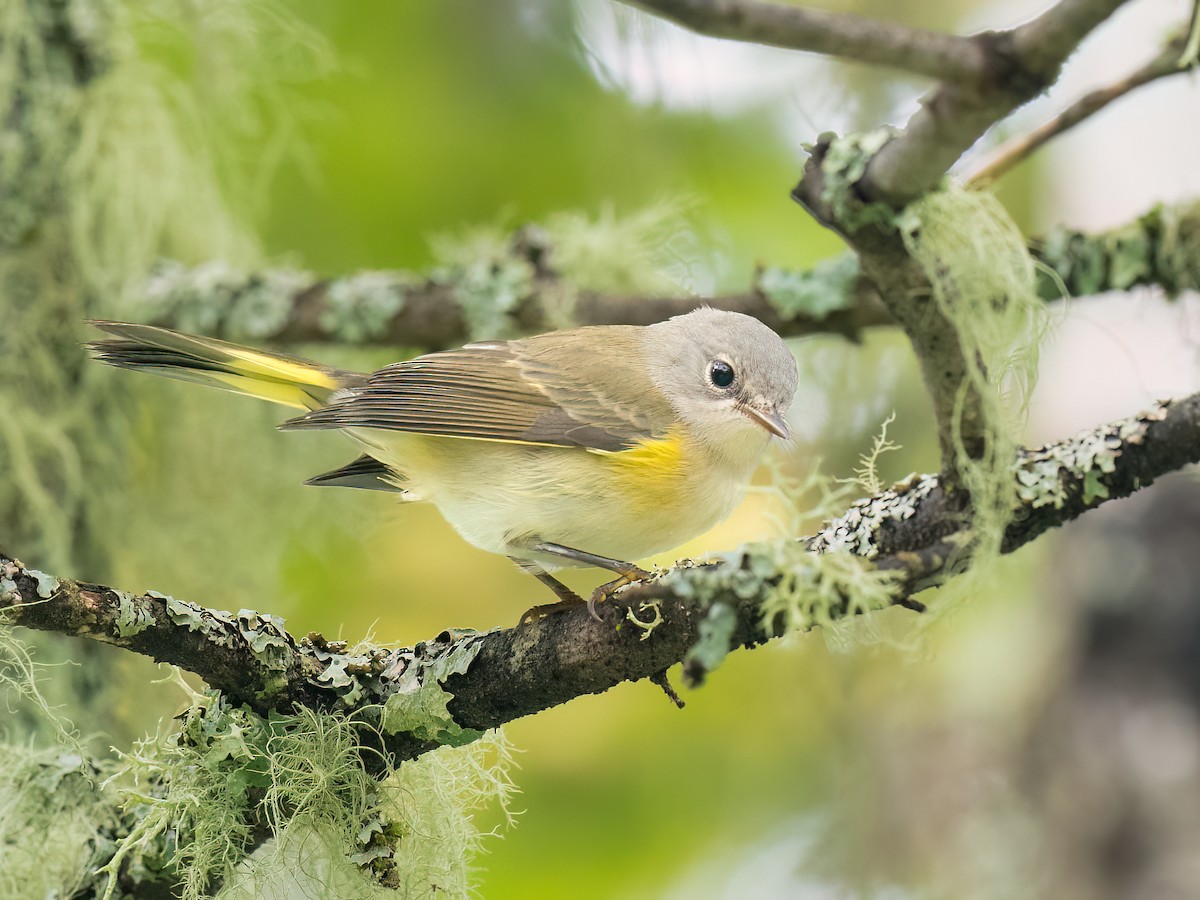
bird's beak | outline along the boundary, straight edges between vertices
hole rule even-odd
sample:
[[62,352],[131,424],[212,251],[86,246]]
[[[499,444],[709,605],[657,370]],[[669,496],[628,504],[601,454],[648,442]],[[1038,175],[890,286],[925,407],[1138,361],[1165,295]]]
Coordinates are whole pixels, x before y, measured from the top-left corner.
[[786,420],[778,410],[771,408],[764,410],[750,405],[742,406],[742,412],[755,422],[777,437],[786,440],[790,438],[790,427]]

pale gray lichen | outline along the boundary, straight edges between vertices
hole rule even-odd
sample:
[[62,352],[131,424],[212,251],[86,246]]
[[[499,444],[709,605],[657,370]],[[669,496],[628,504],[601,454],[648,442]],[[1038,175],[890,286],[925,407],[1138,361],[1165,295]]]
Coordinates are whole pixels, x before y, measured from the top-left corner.
[[733,648],[733,639],[738,621],[737,612],[729,604],[717,601],[709,605],[699,625],[699,637],[689,649],[683,661],[683,676],[689,687],[700,686],[710,672],[715,670]]
[[44,599],[49,599],[57,590],[59,586],[59,579],[52,575],[33,569],[26,568],[24,573],[36,581],[37,585],[36,589],[38,596]]
[[0,603],[10,604],[21,599],[17,586],[14,580],[6,576],[0,578]]
[[346,709],[356,709],[366,703],[382,700],[385,693],[384,680],[399,675],[413,658],[413,650],[390,651],[385,648],[369,644],[350,649],[345,641],[330,641],[315,633],[303,642],[307,652],[322,664],[322,670],[309,682],[324,688],[331,688],[337,693],[339,706]]
[[460,305],[472,338],[507,338],[518,331],[513,317],[523,301],[533,294],[536,271],[532,262],[516,252],[509,233],[498,225],[485,225],[463,230],[459,233],[437,235],[430,240],[438,264],[429,275],[431,282],[449,287]]
[[517,327],[513,317],[522,301],[532,293],[533,268],[527,261],[513,258],[492,261],[482,260],[454,269],[438,268],[432,273],[431,278],[435,283],[449,284],[462,308],[472,338],[507,338],[517,333]]
[[174,625],[185,626],[191,631],[204,631],[206,627],[203,616],[206,611],[205,608],[191,602],[179,600],[171,596],[159,594],[155,592],[147,592],[147,595],[165,601],[166,609]]
[[161,261],[131,295],[136,300],[139,317],[168,319],[180,330],[211,334],[221,332],[235,338],[257,338],[273,334],[282,329],[290,317],[296,295],[317,280],[311,272],[287,268],[268,268],[250,272],[222,260],[211,260],[192,268],[173,261]]
[[290,637],[285,629],[285,620],[281,617],[258,613],[254,610],[242,609],[237,614],[238,631],[255,654],[269,655],[273,651],[290,652],[292,646]]
[[1110,496],[1102,477],[1115,471],[1116,462],[1126,444],[1137,444],[1142,441],[1150,423],[1165,420],[1170,404],[1160,403],[1145,412],[1096,428],[1083,430],[1068,441],[1023,452],[1013,468],[1019,500],[1034,509],[1050,506],[1061,508],[1068,499],[1067,482],[1082,480],[1084,504],[1090,506]]
[[[660,578],[677,597],[698,601],[706,611],[719,603],[733,609],[732,600],[758,604],[762,632],[769,636],[831,625],[844,618],[888,606],[893,602],[901,572],[877,570],[868,560],[841,547],[814,552],[803,541],[787,538],[748,544],[733,552],[720,555],[713,563],[699,565],[685,560]],[[718,619],[701,626],[701,647],[694,658],[697,672],[710,671],[717,645],[729,622],[720,612]]]
[[937,476],[913,474],[877,496],[858,500],[842,515],[828,522],[808,543],[808,548],[818,554],[844,550],[868,560],[874,559],[879,554],[878,533],[886,523],[904,521],[912,517],[921,503],[939,484]]
[[357,343],[376,338],[386,333],[390,320],[403,309],[407,292],[420,282],[415,275],[404,272],[363,271],[350,276],[334,280],[327,286],[324,307],[319,317],[321,328],[343,342]]
[[287,632],[283,618],[259,613],[243,608],[236,616],[237,630],[258,661],[263,685],[257,693],[258,697],[269,697],[284,689],[287,684],[287,672],[294,648],[291,637]]
[[819,321],[834,312],[851,308],[855,301],[855,286],[861,271],[856,254],[847,252],[819,262],[809,270],[800,270],[769,267],[760,270],[756,280],[756,289],[785,322],[801,316]]

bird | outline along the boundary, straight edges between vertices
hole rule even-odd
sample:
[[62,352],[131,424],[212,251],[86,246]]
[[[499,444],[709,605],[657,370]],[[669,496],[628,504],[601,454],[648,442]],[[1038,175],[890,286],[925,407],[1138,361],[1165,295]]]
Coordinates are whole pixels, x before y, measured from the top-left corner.
[[[703,306],[653,325],[590,325],[510,340],[483,340],[397,362],[365,375],[291,356],[146,324],[98,320],[90,323],[114,338],[87,344],[94,357],[105,364],[213,386],[302,410],[279,426],[283,430],[340,430],[356,442],[363,453],[345,466],[310,478],[305,484],[395,492],[404,501],[429,501],[470,545],[506,556],[555,592],[557,602],[531,608],[522,623],[585,603],[592,618],[600,619],[596,606],[625,584],[650,576],[634,562],[684,543],[725,519],[742,498],[761,457],[772,441],[790,439],[787,415],[798,385],[797,361],[784,341],[761,321],[743,314]],[[607,569],[619,577],[597,588],[586,601],[552,575],[557,568],[584,566]]]

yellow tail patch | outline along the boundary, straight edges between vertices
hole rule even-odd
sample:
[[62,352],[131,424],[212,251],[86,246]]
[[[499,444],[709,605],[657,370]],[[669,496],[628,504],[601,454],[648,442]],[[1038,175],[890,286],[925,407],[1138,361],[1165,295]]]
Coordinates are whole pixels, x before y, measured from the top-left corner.
[[219,349],[230,358],[227,365],[238,373],[244,373],[247,377],[264,376],[301,384],[332,390],[336,390],[339,385],[336,378],[319,366],[290,360],[276,355],[263,353],[222,342]]
[[314,404],[311,396],[298,385],[261,379],[251,375],[244,375],[208,372],[203,376],[217,382],[228,390],[287,406],[303,410],[311,409]]

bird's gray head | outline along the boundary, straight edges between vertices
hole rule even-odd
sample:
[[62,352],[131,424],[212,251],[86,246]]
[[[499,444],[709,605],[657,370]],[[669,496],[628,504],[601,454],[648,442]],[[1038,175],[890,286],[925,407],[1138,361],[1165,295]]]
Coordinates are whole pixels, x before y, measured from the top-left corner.
[[737,444],[756,441],[763,447],[767,432],[786,439],[790,433],[785,417],[798,385],[797,363],[782,339],[757,319],[738,313],[702,308],[645,328],[644,337],[651,378],[661,388],[684,422],[708,440]]

